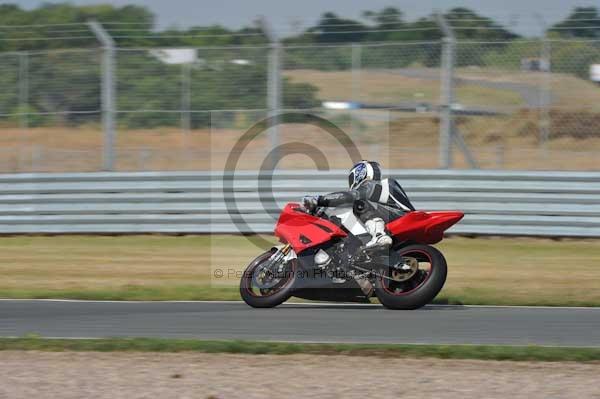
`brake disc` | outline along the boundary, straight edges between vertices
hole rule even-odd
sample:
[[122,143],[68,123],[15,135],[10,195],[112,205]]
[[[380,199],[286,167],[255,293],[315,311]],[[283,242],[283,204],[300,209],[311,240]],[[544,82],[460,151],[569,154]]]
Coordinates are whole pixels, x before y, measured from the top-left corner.
[[257,288],[262,289],[270,289],[277,285],[281,279],[276,276],[274,276],[272,272],[268,269],[264,267],[254,272],[252,277],[253,281]]
[[417,259],[413,257],[402,257],[402,262],[398,265],[393,268],[391,272],[391,279],[398,282],[403,282],[408,280],[412,278],[416,274],[419,269],[419,263]]

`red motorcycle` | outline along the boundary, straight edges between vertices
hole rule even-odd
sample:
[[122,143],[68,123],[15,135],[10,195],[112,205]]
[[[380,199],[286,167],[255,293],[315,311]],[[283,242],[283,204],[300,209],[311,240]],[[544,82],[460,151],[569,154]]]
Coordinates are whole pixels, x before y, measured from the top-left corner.
[[442,240],[444,231],[462,219],[465,214],[455,211],[439,212],[399,211],[389,219],[386,228],[393,240],[392,246],[385,249],[366,249],[364,245],[371,237],[350,208],[318,208],[312,214],[298,203],[288,203],[282,211],[275,229],[275,234],[284,245],[264,252],[251,262],[244,272],[240,284],[240,294],[248,305],[258,308],[274,307],[286,301],[292,296],[312,300],[347,302],[367,302],[375,295],[383,306],[392,309],[417,309],[431,302],[442,289],[447,276],[447,263],[442,253],[430,245]]

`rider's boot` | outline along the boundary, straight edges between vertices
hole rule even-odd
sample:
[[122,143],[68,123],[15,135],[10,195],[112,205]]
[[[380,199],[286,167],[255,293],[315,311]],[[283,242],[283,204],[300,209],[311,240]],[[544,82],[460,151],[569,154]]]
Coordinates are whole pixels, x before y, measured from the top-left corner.
[[380,218],[376,218],[365,221],[365,226],[367,231],[373,238],[364,246],[368,249],[377,247],[378,248],[385,248],[389,247],[392,243],[392,238],[386,234],[385,229],[385,222]]

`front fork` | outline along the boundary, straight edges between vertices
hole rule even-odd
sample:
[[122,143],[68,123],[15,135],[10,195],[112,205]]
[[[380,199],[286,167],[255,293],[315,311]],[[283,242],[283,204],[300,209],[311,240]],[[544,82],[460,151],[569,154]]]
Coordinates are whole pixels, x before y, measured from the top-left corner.
[[[290,244],[285,244],[283,247],[279,248],[273,253],[269,259],[269,263],[264,267],[274,273],[281,273],[283,270],[284,262],[282,262],[287,256],[290,252],[292,248]],[[273,271],[272,267],[278,264],[277,270]]]
[[285,257],[289,253],[291,249],[291,245],[286,243],[283,247],[279,248],[277,248],[275,252],[271,255],[270,260],[277,261],[279,261]]

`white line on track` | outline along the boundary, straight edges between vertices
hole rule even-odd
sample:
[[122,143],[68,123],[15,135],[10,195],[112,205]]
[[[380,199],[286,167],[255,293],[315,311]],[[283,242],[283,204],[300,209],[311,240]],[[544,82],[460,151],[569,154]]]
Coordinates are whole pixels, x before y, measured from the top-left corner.
[[[214,300],[216,301],[204,300],[195,301],[191,300],[144,301],[137,301],[125,300],[121,301],[115,300],[88,300],[66,299],[20,299],[0,298],[0,301],[29,302],[57,302],[90,303],[116,303],[139,304],[145,304],[152,303],[156,304],[167,303],[188,303],[219,304],[244,304],[244,302],[238,300],[234,301]],[[542,309],[591,310],[600,311],[600,307],[564,306],[545,306],[505,305],[471,305],[431,304],[426,307],[453,308],[451,307],[474,308],[495,308],[518,309]],[[381,304],[374,304],[338,302],[314,302],[293,302],[280,305],[285,307],[312,306],[318,307],[323,306],[336,307],[334,306],[345,307],[381,307]]]

